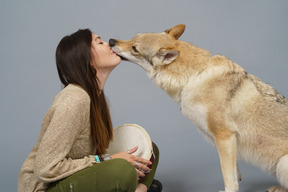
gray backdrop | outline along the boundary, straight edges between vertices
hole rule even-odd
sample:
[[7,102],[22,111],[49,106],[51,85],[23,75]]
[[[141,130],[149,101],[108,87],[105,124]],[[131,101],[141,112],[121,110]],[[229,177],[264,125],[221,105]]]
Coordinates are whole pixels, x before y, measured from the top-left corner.
[[[0,103],[0,121],[1,125],[0,142],[1,157],[0,170],[0,190],[4,192],[15,192],[19,170],[26,157],[37,140],[43,117],[51,104],[55,95],[62,89],[55,66],[54,55],[57,44],[64,35],[72,33],[81,28],[88,28],[100,35],[106,42],[110,38],[129,39],[139,32],[161,32],[177,24],[186,23],[186,31],[180,39],[184,40],[211,51],[212,54],[222,54],[241,65],[250,73],[254,74],[273,86],[286,97],[288,96],[287,82],[288,62],[287,52],[288,48],[288,0],[244,0],[240,1],[222,0],[174,0],[147,0],[143,1],[135,0],[102,1],[90,0],[75,1],[69,0],[31,0],[27,1],[1,0],[0,5],[0,22],[1,26],[0,45],[0,62],[1,66],[0,75],[1,96]],[[126,123],[136,123],[147,129],[152,139],[160,149],[160,162],[156,176],[163,184],[165,192],[209,192],[213,192],[224,189],[218,156],[215,148],[208,143],[186,117],[182,116],[179,106],[161,90],[152,83],[141,68],[128,62],[122,62],[112,73],[106,85],[105,90],[110,102],[114,127]],[[257,191],[263,191],[271,185],[276,184],[276,180],[259,169],[245,163],[239,163],[243,178],[240,184],[240,191],[244,192]]]

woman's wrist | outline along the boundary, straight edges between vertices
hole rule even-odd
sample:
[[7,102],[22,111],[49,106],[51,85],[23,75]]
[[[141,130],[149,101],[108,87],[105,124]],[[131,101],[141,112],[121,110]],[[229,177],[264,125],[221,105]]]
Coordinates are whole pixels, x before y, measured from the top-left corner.
[[109,154],[106,154],[102,155],[94,155],[95,160],[98,164],[99,163],[102,161],[106,161],[112,159],[112,156]]
[[101,156],[103,161],[111,160],[112,158],[113,157],[109,154],[105,154]]

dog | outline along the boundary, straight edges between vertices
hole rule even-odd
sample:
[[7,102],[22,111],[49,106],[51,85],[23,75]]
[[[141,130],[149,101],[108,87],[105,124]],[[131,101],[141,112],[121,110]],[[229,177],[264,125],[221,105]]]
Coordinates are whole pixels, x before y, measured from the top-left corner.
[[192,121],[204,136],[214,144],[218,151],[225,188],[225,192],[238,192],[241,176],[236,160],[242,159],[255,165],[275,176],[281,185],[268,188],[267,192],[281,192],[288,191],[288,101],[271,86],[263,82],[258,78],[246,72],[243,68],[222,55],[211,56],[209,51],[178,39],[185,30],[185,25],[180,24],[160,33],[141,33],[129,40],[122,40],[110,39],[109,43],[112,50],[122,58],[142,67],[153,81],[176,101],[181,103],[182,113]]

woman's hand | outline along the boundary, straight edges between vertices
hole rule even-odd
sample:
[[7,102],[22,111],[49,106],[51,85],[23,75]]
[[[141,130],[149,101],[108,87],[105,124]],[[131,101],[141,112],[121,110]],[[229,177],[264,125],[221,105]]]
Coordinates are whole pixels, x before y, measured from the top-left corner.
[[152,162],[143,158],[138,157],[133,155],[132,154],[136,152],[138,148],[138,146],[135,147],[127,151],[117,153],[113,155],[111,155],[112,160],[113,159],[117,158],[121,158],[126,160],[132,164],[136,169],[138,175],[142,177],[143,177],[146,175],[142,172],[148,172],[152,170],[146,165],[151,165],[152,163]]

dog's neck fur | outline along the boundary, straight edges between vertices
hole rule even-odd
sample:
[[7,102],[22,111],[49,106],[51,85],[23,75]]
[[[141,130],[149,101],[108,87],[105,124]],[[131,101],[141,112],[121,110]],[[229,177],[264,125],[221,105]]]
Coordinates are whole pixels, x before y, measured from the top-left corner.
[[[167,94],[173,98],[175,102],[181,102],[181,94],[183,90],[188,83],[191,79],[196,77],[204,71],[210,57],[210,52],[185,42],[182,42],[180,46],[190,46],[190,51],[185,52],[179,50],[179,57],[175,61],[168,65],[154,67],[153,70],[147,71],[149,78],[154,81],[156,85],[164,90]],[[185,58],[182,57],[185,55]],[[186,62],[189,61],[189,63]],[[186,57],[191,57],[189,58]]]
[[159,72],[156,68],[156,70],[153,70],[152,75],[150,72],[149,76],[155,83],[158,87],[163,89],[167,94],[175,100],[175,102],[180,102],[181,100],[181,94],[184,87],[187,83],[189,80],[189,76],[187,75],[184,76],[184,75],[180,78],[174,78],[174,77],[169,75],[169,74]]
[[[173,98],[175,102],[181,102],[181,96],[182,92],[187,86],[191,86],[191,83],[195,85],[218,77],[228,73],[235,73],[239,74],[244,75],[246,74],[245,70],[240,66],[234,63],[225,57],[221,55],[217,55],[210,57],[210,51],[205,54],[193,56],[192,62],[188,63],[186,67],[186,70],[181,70],[181,65],[184,62],[181,59],[174,61],[173,64],[166,66],[155,67],[152,71],[148,72],[149,77],[154,81],[156,85],[164,90],[169,96]],[[173,69],[174,67],[180,69],[180,70]],[[196,92],[198,90],[193,90]],[[209,67],[206,66],[209,65]]]

